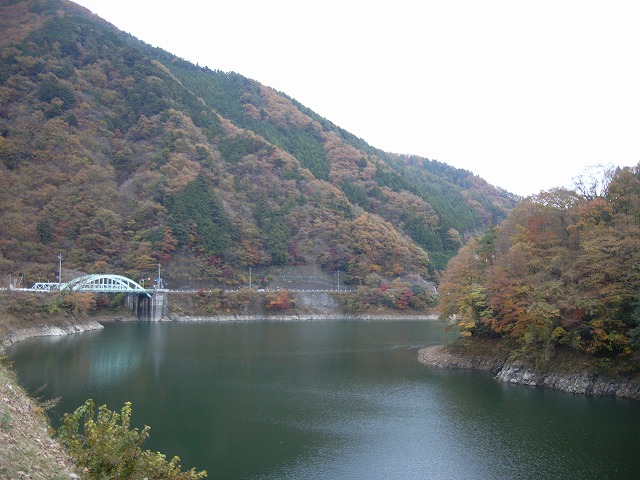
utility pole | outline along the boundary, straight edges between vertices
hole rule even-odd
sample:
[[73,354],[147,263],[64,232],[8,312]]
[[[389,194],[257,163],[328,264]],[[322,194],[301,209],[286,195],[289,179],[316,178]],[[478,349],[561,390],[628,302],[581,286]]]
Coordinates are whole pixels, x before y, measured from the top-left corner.
[[252,289],[252,268],[250,265],[249,270],[249,288]]
[[338,291],[340,291],[340,270],[337,270],[337,283]]
[[162,288],[161,273],[161,265],[162,264],[158,263],[158,274],[157,278],[156,287],[157,289],[161,289]]
[[59,261],[59,265],[58,282],[58,288],[59,288],[62,282],[61,272],[61,268],[62,256],[60,252],[57,257]]

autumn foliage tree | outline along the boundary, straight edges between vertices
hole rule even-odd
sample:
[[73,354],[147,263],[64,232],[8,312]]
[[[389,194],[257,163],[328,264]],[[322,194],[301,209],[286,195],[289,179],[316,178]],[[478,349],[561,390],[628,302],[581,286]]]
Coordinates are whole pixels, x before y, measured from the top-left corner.
[[65,413],[61,427],[56,432],[57,439],[65,446],[76,463],[83,471],[83,478],[92,479],[100,479],[111,478],[115,479],[182,480],[197,480],[207,477],[206,471],[197,471],[193,468],[183,472],[179,457],[175,456],[170,460],[160,453],[142,449],[142,445],[149,436],[150,427],[146,426],[141,430],[132,427],[131,422],[132,407],[130,402],[125,403],[120,412],[111,411],[105,405],[99,406],[97,416],[94,400],[88,400],[72,413]]
[[280,290],[276,292],[267,296],[265,306],[269,310],[285,310],[290,308],[296,305],[294,301],[287,290]]
[[469,241],[451,262],[444,274],[440,288],[440,314],[442,318],[453,318],[465,335],[476,336],[489,333],[510,340],[530,352],[548,352],[555,349],[571,349],[598,356],[625,356],[636,354],[640,348],[640,226],[640,164],[633,168],[618,169],[612,173],[603,189],[584,189],[589,195],[570,190],[557,189],[528,198],[518,205],[502,225],[482,238]]

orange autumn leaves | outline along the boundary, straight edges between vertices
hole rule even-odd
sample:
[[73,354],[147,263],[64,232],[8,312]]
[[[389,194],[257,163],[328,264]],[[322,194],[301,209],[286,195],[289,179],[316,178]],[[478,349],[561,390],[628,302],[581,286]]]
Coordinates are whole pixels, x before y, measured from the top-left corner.
[[520,203],[501,226],[467,243],[450,263],[443,277],[440,288],[440,317],[454,319],[465,335],[507,337],[530,349],[567,348],[598,355],[628,355],[640,346],[640,204],[640,164],[634,168],[617,169],[600,195],[589,197],[570,190],[558,189],[529,198]]

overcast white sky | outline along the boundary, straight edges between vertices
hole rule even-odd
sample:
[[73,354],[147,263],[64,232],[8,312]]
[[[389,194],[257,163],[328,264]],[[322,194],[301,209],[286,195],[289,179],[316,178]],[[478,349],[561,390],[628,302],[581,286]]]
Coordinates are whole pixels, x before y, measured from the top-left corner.
[[571,186],[572,179],[594,164],[636,165],[640,160],[640,1],[538,0],[439,0],[78,0],[80,4],[132,35],[199,65],[238,73],[279,90],[374,146],[390,152],[415,154],[470,170],[495,185],[523,196],[558,186]]

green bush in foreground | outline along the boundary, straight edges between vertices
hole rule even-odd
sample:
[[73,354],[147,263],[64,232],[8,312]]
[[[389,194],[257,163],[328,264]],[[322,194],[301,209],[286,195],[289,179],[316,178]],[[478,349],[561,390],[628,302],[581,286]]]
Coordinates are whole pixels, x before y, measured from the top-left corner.
[[207,476],[206,471],[197,472],[193,469],[182,473],[178,457],[173,457],[172,461],[167,461],[165,455],[141,449],[141,445],[149,436],[150,427],[145,426],[142,431],[130,428],[131,402],[126,402],[120,413],[111,411],[104,405],[100,407],[96,418],[94,401],[90,399],[72,413],[64,415],[63,424],[57,431],[57,438],[69,451],[79,468],[84,469],[84,478],[99,479],[197,480]]

